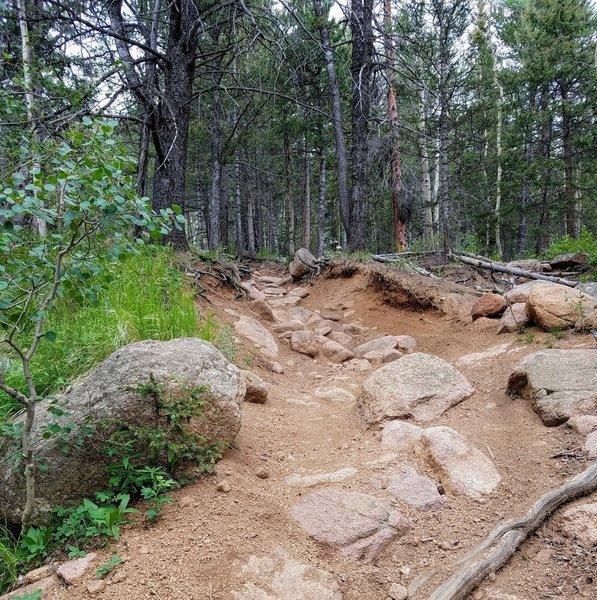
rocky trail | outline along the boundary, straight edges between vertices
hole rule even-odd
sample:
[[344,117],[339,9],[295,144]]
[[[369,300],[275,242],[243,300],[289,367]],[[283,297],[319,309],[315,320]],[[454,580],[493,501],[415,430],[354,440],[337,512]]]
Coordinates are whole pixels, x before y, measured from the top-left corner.
[[[589,466],[583,447],[589,429],[545,426],[527,399],[507,395],[508,379],[522,359],[547,347],[589,349],[596,342],[590,334],[508,333],[496,336],[496,320],[482,318],[466,323],[475,295],[439,285],[433,294],[415,282],[408,295],[361,271],[332,278],[318,276],[309,284],[283,283],[280,270],[272,267],[256,273],[248,290],[253,300],[237,299],[223,287],[209,293],[201,307],[235,328],[240,362],[267,384],[267,401],[244,402],[241,432],[213,474],[173,494],[174,501],[155,526],[127,525],[119,542],[92,555],[84,575],[74,574],[68,586],[52,586],[43,597],[59,600],[93,597],[104,599],[283,600],[403,600],[408,597],[425,598],[450,575],[450,564],[478,542],[500,521],[525,513],[540,496]],[[524,543],[504,569],[487,579],[469,598],[494,600],[587,599],[597,598],[597,492],[558,510]],[[94,578],[95,569],[115,554],[125,561],[99,583]],[[438,571],[411,596],[407,590],[418,576],[430,570]],[[389,400],[397,378],[405,401],[398,407]]]

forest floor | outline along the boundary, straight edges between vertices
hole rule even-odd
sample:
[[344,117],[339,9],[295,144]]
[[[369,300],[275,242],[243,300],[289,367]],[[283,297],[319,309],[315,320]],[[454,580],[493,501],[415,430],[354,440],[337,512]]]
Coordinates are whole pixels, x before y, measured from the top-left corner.
[[[267,404],[243,404],[243,424],[234,450],[228,451],[213,474],[173,494],[174,501],[156,524],[146,529],[140,524],[126,526],[118,544],[98,552],[97,565],[116,554],[125,561],[105,579],[107,586],[96,596],[105,600],[158,598],[191,600],[270,599],[296,600],[292,590],[277,593],[260,591],[252,585],[260,576],[255,557],[289,556],[300,563],[331,573],[337,580],[344,600],[386,600],[392,583],[407,585],[424,570],[452,561],[476,543],[500,521],[525,512],[538,497],[588,466],[582,458],[551,458],[564,450],[579,449],[583,440],[568,427],[546,428],[525,400],[509,398],[505,392],[509,374],[522,357],[548,346],[562,348],[594,346],[593,336],[565,334],[562,340],[534,329],[534,337],[517,334],[496,335],[496,320],[465,324],[434,310],[411,310],[389,306],[361,273],[349,278],[315,278],[300,305],[314,311],[343,304],[351,319],[369,328],[357,342],[389,334],[415,336],[418,351],[439,356],[454,365],[460,357],[508,343],[508,349],[497,356],[457,367],[475,387],[475,394],[427,426],[446,425],[455,429],[492,458],[503,479],[496,491],[477,502],[463,495],[448,494],[443,509],[417,512],[370,482],[388,470],[396,457],[381,445],[380,432],[363,428],[353,404],[333,403],[315,397],[318,387],[340,387],[356,395],[363,380],[371,374],[347,369],[294,352],[280,340],[279,362],[284,366],[284,374],[273,374],[258,357],[248,367],[270,385]],[[346,467],[356,468],[356,476],[330,485],[336,489],[366,492],[392,503],[411,522],[411,531],[391,544],[372,562],[357,561],[311,539],[291,516],[291,508],[313,488],[289,487],[284,478],[289,475],[333,472]],[[596,557],[561,534],[557,511],[519,550],[507,566],[482,585],[470,598],[536,600],[552,598],[592,600],[597,596]],[[202,311],[211,311],[221,323],[231,323],[244,314],[254,316],[246,299],[237,300],[224,287],[209,291],[201,304]],[[47,596],[61,600],[90,597],[85,581]],[[418,592],[417,598],[425,598],[448,575],[446,570]],[[239,357],[255,355],[254,346],[239,340]],[[228,494],[216,490],[222,479],[231,485]],[[261,275],[280,275],[281,269],[261,269]],[[596,493],[581,502],[597,502]]]

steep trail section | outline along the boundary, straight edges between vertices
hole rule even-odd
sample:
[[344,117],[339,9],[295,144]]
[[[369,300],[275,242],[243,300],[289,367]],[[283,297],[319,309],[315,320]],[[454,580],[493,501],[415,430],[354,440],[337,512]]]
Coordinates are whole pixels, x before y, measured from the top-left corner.
[[[545,428],[526,402],[505,396],[507,377],[521,358],[545,346],[536,342],[554,342],[546,335],[529,342],[514,334],[495,336],[495,324],[483,318],[469,325],[431,310],[404,309],[387,304],[389,294],[371,288],[368,278],[359,273],[352,278],[316,279],[298,305],[312,311],[340,310],[343,322],[355,322],[363,327],[354,342],[361,343],[385,335],[409,335],[417,339],[417,351],[440,357],[460,370],[475,388],[474,394],[433,421],[420,424],[424,433],[439,426],[452,428],[494,464],[502,479],[493,492],[474,498],[454,490],[440,465],[430,464],[428,453],[417,444],[399,450],[389,434],[363,427],[354,398],[374,369],[361,371],[295,352],[274,332],[279,349],[275,359],[285,370],[280,374],[271,371],[272,358],[258,351],[253,344],[238,336],[238,359],[269,384],[269,400],[263,405],[245,403],[242,428],[235,446],[218,465],[217,474],[181,489],[158,523],[147,529],[135,524],[126,528],[119,543],[99,553],[98,566],[115,553],[126,561],[107,577],[98,598],[136,600],[141,598],[244,600],[373,600],[403,597],[404,590],[415,577],[432,566],[452,561],[480,540],[500,520],[525,511],[535,499],[585,467],[581,461],[549,459],[563,449],[578,447],[580,439],[566,427]],[[590,553],[560,533],[558,514],[529,540],[511,563],[470,597],[500,600],[536,600],[552,597],[594,599]],[[207,306],[221,322],[236,323],[242,315],[257,319],[269,330],[273,324],[256,314],[247,300],[234,301],[223,289],[214,291]],[[88,587],[92,574],[78,583],[43,597],[63,600],[89,597]],[[420,499],[430,490],[433,498],[423,511],[405,500],[398,487],[408,474],[408,490]],[[555,342],[560,346],[591,345],[589,337],[573,336]],[[426,599],[436,580],[420,591]]]

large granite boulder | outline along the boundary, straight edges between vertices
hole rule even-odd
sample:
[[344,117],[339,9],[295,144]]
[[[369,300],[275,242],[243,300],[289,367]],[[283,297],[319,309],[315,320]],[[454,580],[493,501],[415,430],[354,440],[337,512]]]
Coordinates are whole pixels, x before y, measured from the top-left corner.
[[377,370],[363,383],[358,400],[358,409],[366,425],[380,424],[391,419],[412,418],[419,421],[428,421],[439,417],[449,408],[471,396],[475,390],[463,375],[443,359],[422,353],[411,353]]
[[590,401],[597,396],[597,351],[593,349],[548,349],[531,354],[522,360],[511,374],[508,383],[508,391],[511,395],[524,397],[530,401],[545,425],[554,426],[564,423],[572,416],[578,414],[590,414],[597,403]]
[[[57,418],[48,411],[50,400],[38,403],[32,438],[36,454],[36,463],[46,468],[36,473],[36,519],[42,517],[54,506],[71,502],[93,494],[106,486],[105,455],[102,451],[102,433],[91,430],[83,437],[79,428],[107,419],[138,425],[154,425],[156,417],[156,401],[140,391],[140,387],[149,383],[151,379],[164,386],[164,394],[181,395],[205,387],[200,397],[205,403],[203,417],[191,419],[187,426],[189,431],[203,434],[210,440],[234,441],[241,425],[241,406],[245,393],[245,378],[237,367],[228,362],[222,353],[209,343],[198,339],[183,338],[167,342],[145,341],[125,346],[113,353],[86,378],[76,383],[56,398],[56,405],[68,412],[57,424],[74,424],[73,432],[66,439],[57,434],[45,440],[44,433]],[[14,447],[6,442],[0,447],[0,517],[12,523],[19,522],[24,499],[23,473],[6,457],[14,453]],[[65,444],[70,450],[65,453]]]
[[597,301],[594,297],[589,296],[578,290],[566,286],[549,283],[534,285],[529,294],[528,301],[528,307],[531,320],[545,330],[560,329],[565,329],[573,327],[580,321],[587,320],[588,315],[594,311],[597,305]]

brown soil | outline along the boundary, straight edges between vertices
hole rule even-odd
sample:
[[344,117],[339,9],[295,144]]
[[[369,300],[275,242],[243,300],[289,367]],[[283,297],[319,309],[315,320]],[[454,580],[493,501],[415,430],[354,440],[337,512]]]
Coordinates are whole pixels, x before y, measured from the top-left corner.
[[[552,459],[554,454],[581,446],[583,441],[567,427],[546,428],[525,401],[505,396],[508,375],[521,357],[552,344],[556,347],[592,346],[593,337],[568,334],[558,341],[550,334],[532,330],[533,337],[514,334],[495,336],[496,321],[481,320],[471,325],[459,323],[432,307],[422,311],[384,304],[382,290],[373,290],[366,274],[356,273],[352,278],[316,278],[301,306],[314,310],[344,304],[355,312],[348,318],[373,328],[361,337],[363,341],[385,334],[410,334],[418,340],[418,350],[455,362],[459,357],[510,341],[511,351],[483,363],[461,368],[477,392],[431,425],[448,424],[492,457],[503,479],[498,491],[480,502],[449,494],[446,509],[428,512],[414,511],[370,484],[371,477],[388,467],[391,458],[380,444],[380,433],[362,428],[354,407],[317,400],[312,392],[323,384],[341,387],[356,394],[367,373],[358,373],[295,353],[281,341],[279,359],[286,371],[281,376],[264,369],[265,361],[253,357],[255,349],[239,341],[237,364],[252,369],[271,386],[266,405],[244,404],[243,425],[234,450],[228,452],[214,474],[173,494],[174,501],[155,526],[127,525],[119,543],[100,552],[98,566],[115,553],[126,561],[105,579],[109,586],[97,596],[106,600],[146,598],[228,600],[243,586],[241,567],[251,555],[266,556],[281,546],[299,561],[333,573],[341,583],[344,600],[386,600],[391,583],[400,582],[407,586],[416,576],[433,566],[451,561],[480,540],[498,521],[524,513],[539,496],[588,466],[582,459]],[[309,538],[288,513],[306,489],[287,487],[283,479],[287,474],[335,471],[343,467],[356,467],[359,474],[333,487],[367,492],[392,502],[412,523],[412,531],[389,546],[374,563],[359,563]],[[490,589],[512,594],[523,600],[553,598],[593,600],[597,595],[595,557],[559,533],[557,513],[519,550],[511,562],[470,597],[491,598]],[[202,301],[201,309],[212,311],[220,322],[232,322],[241,314],[251,314],[247,300],[236,300],[222,288],[209,294],[209,303]],[[58,592],[52,597],[61,600],[89,597],[83,583]],[[445,578],[446,571],[419,592],[422,599]],[[231,484],[230,493],[217,492],[215,485],[224,478]],[[255,474],[265,468],[270,475],[264,480]],[[385,300],[392,300],[386,289]]]

